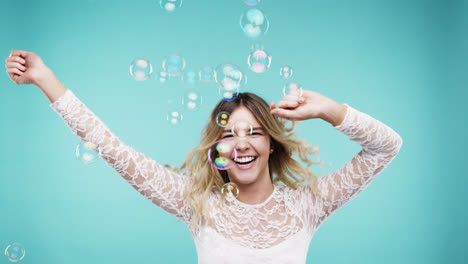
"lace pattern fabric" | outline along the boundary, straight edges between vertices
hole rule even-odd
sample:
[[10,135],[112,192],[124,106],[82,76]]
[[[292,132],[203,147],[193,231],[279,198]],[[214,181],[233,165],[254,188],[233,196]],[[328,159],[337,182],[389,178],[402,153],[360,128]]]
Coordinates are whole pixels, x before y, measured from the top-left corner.
[[389,127],[368,115],[358,111],[346,104],[347,108],[346,116],[342,123],[334,128],[343,133],[362,146],[362,150],[342,167],[336,171],[320,178],[318,186],[324,197],[318,196],[306,186],[302,186],[295,190],[283,185],[277,184],[269,198],[261,204],[253,205],[244,204],[236,199],[232,194],[228,194],[221,208],[219,207],[220,195],[214,191],[208,201],[209,215],[213,221],[197,230],[192,229],[190,223],[192,211],[184,198],[184,193],[190,186],[190,178],[170,171],[150,158],[126,145],[92,112],[68,89],[66,93],[50,105],[81,140],[93,142],[101,148],[101,158],[148,200],[175,216],[187,224],[194,238],[200,263],[206,264],[217,263],[305,263],[308,246],[315,232],[326,219],[358,195],[396,156],[402,145],[402,138]]

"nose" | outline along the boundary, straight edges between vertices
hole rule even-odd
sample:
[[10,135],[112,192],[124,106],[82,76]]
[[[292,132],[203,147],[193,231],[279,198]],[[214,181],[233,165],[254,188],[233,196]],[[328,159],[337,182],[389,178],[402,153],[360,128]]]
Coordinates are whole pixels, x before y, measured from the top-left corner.
[[241,152],[249,149],[250,146],[248,141],[247,138],[241,138],[236,140],[235,147],[238,152]]

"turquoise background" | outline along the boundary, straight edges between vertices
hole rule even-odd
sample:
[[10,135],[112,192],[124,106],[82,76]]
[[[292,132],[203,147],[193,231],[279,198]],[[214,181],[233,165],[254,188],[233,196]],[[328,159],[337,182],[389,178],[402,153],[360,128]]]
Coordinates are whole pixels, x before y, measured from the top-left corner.
[[[295,68],[293,80],[340,103],[345,103],[381,121],[396,131],[405,141],[398,156],[361,194],[325,222],[316,233],[309,248],[307,263],[462,263],[467,261],[466,193],[467,95],[468,1],[424,0],[403,1],[297,0],[278,1],[264,0],[258,5],[270,19],[270,29],[261,43],[272,56],[272,65],[266,73],[256,74],[248,69],[247,56],[253,42],[244,37],[238,23],[241,12],[249,7],[240,0],[220,1],[184,1],[182,8],[171,14],[164,13],[156,1],[89,0],[79,1],[2,0],[0,4],[1,39],[0,57],[6,58],[12,49],[32,51],[40,56],[67,88],[71,89],[122,141],[163,164],[180,165],[187,152],[198,143],[211,110],[219,99],[214,83],[198,86],[204,98],[202,110],[186,113],[180,127],[170,127],[166,120],[169,99],[178,100],[186,89],[180,80],[173,79],[163,85],[154,80],[136,82],[128,72],[129,64],[134,58],[144,57],[150,60],[156,70],[161,68],[161,61],[169,53],[178,52],[186,58],[188,68],[197,69],[203,66],[230,62],[239,65],[248,77],[248,88],[270,101],[280,101],[284,82],[279,77],[279,67],[288,64]],[[24,245],[27,254],[21,263],[197,263],[196,249],[188,229],[174,217],[146,200],[101,160],[86,166],[76,159],[74,151],[79,140],[49,106],[47,98],[33,85],[15,85],[4,71],[0,76],[0,136],[2,140],[0,158],[0,252],[15,241]],[[338,170],[362,148],[322,120],[314,119],[300,124],[297,130],[301,138],[320,147],[320,158],[333,164],[329,171]],[[8,263],[6,256],[0,256],[0,263]],[[316,171],[321,177],[327,172]]]

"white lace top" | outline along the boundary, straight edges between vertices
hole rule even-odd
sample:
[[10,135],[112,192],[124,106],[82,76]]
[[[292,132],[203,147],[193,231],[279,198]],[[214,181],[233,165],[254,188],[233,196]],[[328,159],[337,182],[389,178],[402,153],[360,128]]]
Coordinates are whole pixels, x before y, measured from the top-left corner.
[[171,172],[155,161],[125,144],[92,112],[68,89],[65,94],[49,105],[82,141],[95,143],[101,148],[100,157],[129,183],[135,189],[150,201],[186,223],[190,230],[196,245],[199,264],[240,263],[278,263],[305,264],[309,244],[315,232],[328,217],[355,197],[395,158],[402,144],[402,138],[389,127],[368,115],[358,111],[346,104],[347,110],[345,118],[341,124],[334,127],[362,146],[362,150],[340,169],[319,179],[319,187],[323,194],[327,196],[328,201],[315,194],[308,187],[303,186],[295,190],[278,183],[269,198],[260,204],[250,205],[238,201],[232,194],[228,193],[223,208],[218,208],[220,196],[213,192],[208,201],[210,215],[214,222],[197,230],[191,229],[190,220],[193,212],[184,198],[184,191],[190,183],[189,177]]

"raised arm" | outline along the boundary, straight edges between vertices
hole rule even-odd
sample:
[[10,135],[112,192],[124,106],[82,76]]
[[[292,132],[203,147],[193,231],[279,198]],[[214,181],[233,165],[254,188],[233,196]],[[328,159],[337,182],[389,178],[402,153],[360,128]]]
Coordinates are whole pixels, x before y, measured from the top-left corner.
[[118,173],[136,190],[153,203],[187,223],[191,216],[191,211],[184,199],[184,193],[189,184],[189,178],[172,172],[162,166],[150,158],[126,145],[116,136],[111,131],[105,124],[74,95],[71,90],[65,88],[52,72],[42,62],[34,53],[21,51],[14,51],[7,61],[7,69],[12,80],[17,84],[30,83],[38,86],[51,102],[50,106],[65,122],[76,135],[84,142],[91,142],[97,145],[98,153],[102,159]]
[[318,93],[311,91],[304,91],[303,95],[298,98],[297,94],[287,95],[278,104],[278,109],[273,102],[271,108],[272,114],[292,120],[304,120],[316,118],[320,118],[329,123],[336,129],[348,136],[351,140],[356,142],[362,146],[362,150],[358,153],[340,169],[318,180],[318,187],[322,194],[323,198],[316,194],[307,186],[300,187],[297,191],[298,206],[310,228],[317,228],[332,214],[359,194],[382,170],[388,166],[398,153],[402,145],[402,138],[388,126],[366,114],[358,111],[347,104],[340,104]]
[[333,127],[348,136],[350,140],[354,141],[362,146],[362,150],[358,153],[340,169],[319,179],[318,187],[324,196],[323,199],[315,195],[314,206],[319,215],[316,223],[316,228],[331,215],[337,210],[346,204],[359,194],[382,170],[388,166],[398,153],[402,145],[402,138],[393,130],[381,122],[364,113],[360,112],[344,103],[348,107],[343,122]]

